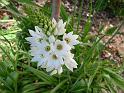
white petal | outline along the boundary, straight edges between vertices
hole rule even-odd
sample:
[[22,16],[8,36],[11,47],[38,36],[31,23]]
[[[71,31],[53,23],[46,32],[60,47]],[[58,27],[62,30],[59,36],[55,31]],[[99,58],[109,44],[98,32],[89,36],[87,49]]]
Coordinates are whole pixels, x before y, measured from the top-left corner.
[[60,74],[64,71],[63,70],[61,66],[58,70],[58,74]]
[[63,35],[66,31],[66,29],[62,28],[58,28],[54,34],[57,35]]
[[29,32],[31,36],[35,37],[39,37],[38,33],[34,31],[29,29]]
[[78,40],[76,40],[72,42],[71,41],[70,45],[76,45],[80,43]]
[[63,23],[63,20],[59,20],[59,21],[56,25],[55,32],[54,30],[54,35],[63,35],[66,31],[65,27],[66,23]]
[[47,62],[47,67],[54,67],[52,62],[50,61]]
[[61,66],[59,62],[60,61],[57,61],[53,62],[53,64],[55,69],[56,69],[60,67]]
[[65,61],[64,61],[66,66],[69,70],[73,71],[73,68],[77,68],[77,64],[78,65],[74,59],[70,58],[71,59],[65,59]]
[[74,59],[71,59],[72,65],[73,68],[77,68],[77,64],[78,65]]
[[[73,32],[69,32],[68,34],[64,34],[63,39],[64,40],[65,40],[67,44],[69,44],[71,48],[75,48],[73,46],[78,44],[81,43],[77,40],[78,36],[79,35],[73,35]],[[69,42],[68,42],[64,39],[69,39]]]
[[47,67],[46,70],[48,72],[52,71],[54,69],[51,67]]
[[36,40],[35,39],[34,37],[28,37],[24,39],[26,39],[26,40],[32,43]]
[[35,26],[35,31],[38,33],[42,32],[42,29],[37,26]]
[[58,24],[61,25],[63,25],[63,20],[61,20],[63,19],[59,20]]
[[66,35],[71,36],[72,36],[73,32],[70,32]]
[[53,75],[57,73],[57,70],[53,70],[50,75]]
[[40,57],[33,57],[31,61],[33,62],[40,61]]
[[38,66],[37,64],[38,68],[40,66],[42,66],[43,62],[38,62]]
[[52,22],[55,27],[57,23],[55,19],[53,17]]
[[47,63],[45,61],[41,66],[42,68],[46,68],[47,67]]
[[[62,56],[66,54],[67,52],[71,50],[71,48],[68,44],[67,45],[65,41],[56,40],[55,44],[54,44],[53,48],[55,51],[55,52],[58,56]],[[62,49],[58,50],[60,49],[57,48],[59,44],[60,45],[62,46]]]
[[49,42],[52,43],[56,42],[55,41],[55,38],[52,34],[49,38]]
[[65,27],[66,26],[66,22],[64,22],[63,26]]
[[73,55],[70,51],[68,52],[67,53],[65,56],[66,59],[69,59],[74,57],[74,53]]
[[63,65],[64,63],[63,59],[62,58],[61,56],[59,59],[60,64]]
[[76,39],[78,38],[78,35],[73,35],[75,40]]
[[54,35],[58,35],[59,31],[57,28],[55,28]]

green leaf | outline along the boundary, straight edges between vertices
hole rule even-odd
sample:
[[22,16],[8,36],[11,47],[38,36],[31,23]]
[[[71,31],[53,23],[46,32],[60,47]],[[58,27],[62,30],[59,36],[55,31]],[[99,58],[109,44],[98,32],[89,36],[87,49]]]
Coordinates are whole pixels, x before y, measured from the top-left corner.
[[18,3],[29,5],[34,6],[36,6],[41,7],[36,4],[36,2],[35,4],[33,0],[18,0]]
[[45,82],[52,83],[52,84],[57,83],[54,81],[56,81],[52,76],[48,75],[42,71],[34,68],[32,67],[30,67],[26,65],[23,67],[25,67],[31,72]]
[[6,0],[0,0],[0,2],[4,5],[8,5],[10,3]]
[[64,80],[57,85],[54,89],[52,89],[50,93],[56,93],[57,90],[62,87],[62,84],[63,86],[66,82],[67,80],[68,79]]
[[82,40],[84,41],[85,38],[90,30],[91,24],[90,18],[89,18],[86,23],[84,27]]
[[100,66],[99,67],[100,63],[100,61],[97,66],[96,64],[96,68],[93,70],[92,74],[89,79],[88,84],[88,91],[95,77],[99,70]]
[[62,5],[60,9],[61,9],[60,14],[62,18],[62,19],[66,21],[68,19],[68,15],[63,5]]
[[24,92],[22,93],[31,93],[29,92],[34,91],[38,88],[32,83],[30,84],[28,84],[24,86],[22,91]]
[[33,0],[18,0],[18,2],[22,3],[31,4],[32,4]]
[[110,76],[110,78],[111,82],[119,87],[123,90],[124,90],[124,78],[122,77],[118,74],[110,69],[106,68],[104,68],[104,72]]
[[78,93],[77,92],[77,91],[82,90],[86,90],[87,88],[87,84],[82,78],[81,80],[75,83],[76,84],[72,86],[70,90],[72,92]]
[[10,84],[10,85],[14,83],[12,82],[16,82],[18,78],[19,74],[16,72],[11,72],[9,76],[7,77],[6,82],[9,82]]
[[[0,77],[0,82],[2,82],[6,90],[14,91],[13,90],[11,87],[12,86],[8,86],[10,85],[4,80]],[[1,86],[0,88],[1,90]]]
[[4,77],[4,79],[7,75],[8,74],[7,67],[5,64],[5,62],[0,62],[0,77]]
[[104,74],[106,73],[102,74],[102,76],[106,78],[105,81],[106,85],[111,92],[112,93],[116,93],[118,91],[116,91],[114,86],[111,81],[111,79],[109,75],[110,74]]
[[117,27],[112,27],[108,29],[105,33],[105,35],[114,35],[112,34],[116,31]]
[[15,62],[14,64],[15,60],[14,61],[13,57],[11,57],[11,56],[6,50],[3,46],[0,46],[0,50],[1,49],[4,54],[5,52],[5,54],[8,58],[10,62],[11,62],[14,67],[15,67]]
[[108,3],[108,0],[97,0],[95,5],[95,9],[97,12],[101,10],[104,10],[106,7]]

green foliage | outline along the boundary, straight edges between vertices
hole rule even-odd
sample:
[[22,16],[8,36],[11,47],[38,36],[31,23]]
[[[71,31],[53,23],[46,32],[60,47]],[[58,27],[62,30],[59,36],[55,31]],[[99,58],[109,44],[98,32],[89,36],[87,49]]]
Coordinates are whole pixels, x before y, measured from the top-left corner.
[[[46,6],[42,8],[39,6],[38,6],[31,1],[33,0],[19,0],[14,2],[10,0],[4,0],[9,3],[6,5],[6,3],[3,3],[4,2],[2,1],[0,1],[0,2],[4,4],[4,6],[5,4],[7,9],[9,9],[7,10],[11,12],[17,21],[19,21],[19,23],[18,24],[22,31],[18,32],[17,35],[17,39],[19,40],[18,43],[18,47],[24,50],[29,50],[29,45],[25,39],[28,35],[29,36],[28,30],[30,29],[34,29],[34,26],[38,26],[42,28],[44,32],[45,31],[46,32],[51,31],[52,27],[51,21],[50,18],[50,10],[51,10],[48,6],[47,4]],[[16,7],[15,2],[21,3],[23,8],[23,11],[18,11],[18,9]]]
[[115,32],[113,31],[116,31],[117,27],[112,27],[108,29],[105,33],[107,35],[111,35]]
[[108,0],[96,0],[95,6],[94,7],[97,12],[101,10],[103,10],[107,7],[108,3]]
[[124,5],[124,1],[122,0],[96,0],[94,7],[94,9],[96,12],[105,10],[109,12],[111,12],[112,15],[123,16],[124,16],[124,7],[123,7]]
[[[26,7],[24,7],[25,13],[29,16],[25,16],[20,22],[19,27],[23,30],[21,32],[17,33],[17,35],[19,42],[19,47],[23,48],[21,49],[29,50],[29,47],[27,46],[29,46],[26,41],[25,39],[28,35],[29,37],[28,29],[34,29],[34,26],[40,26],[43,30],[44,31],[46,32],[51,31],[52,27],[51,20],[42,12],[40,11],[43,11],[38,8],[34,7],[29,6],[31,7],[24,6]],[[28,49],[25,49],[26,48]]]

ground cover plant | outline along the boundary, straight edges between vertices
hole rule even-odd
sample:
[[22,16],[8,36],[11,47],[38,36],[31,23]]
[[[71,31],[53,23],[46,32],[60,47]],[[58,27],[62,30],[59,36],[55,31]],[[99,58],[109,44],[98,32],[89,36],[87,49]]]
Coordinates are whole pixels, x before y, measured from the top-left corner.
[[[11,13],[16,21],[13,27],[15,28],[10,28],[11,32],[12,33],[0,31],[1,38],[0,43],[1,54],[0,61],[0,93],[118,93],[119,89],[124,90],[124,79],[122,75],[124,67],[123,66],[123,62],[121,65],[117,65],[116,62],[106,59],[103,60],[101,57],[102,52],[105,48],[111,41],[113,37],[117,35],[119,30],[124,23],[123,22],[117,27],[110,28],[108,32],[103,32],[104,26],[99,27],[99,35],[93,35],[89,33],[92,22],[92,15],[93,11],[97,11],[93,7],[92,0],[89,1],[90,11],[88,18],[83,28],[85,28],[80,30],[81,17],[81,13],[83,4],[83,0],[82,0],[78,11],[76,11],[72,14],[67,13],[62,3],[60,10],[60,18],[54,18],[52,6],[52,2],[47,3],[43,6],[38,5],[31,0],[0,0],[2,6],[6,7],[7,11],[11,12]],[[112,35],[106,43],[102,42],[102,39],[107,35]],[[22,7],[19,11],[16,4],[18,4]],[[53,16],[51,19],[51,15]]]

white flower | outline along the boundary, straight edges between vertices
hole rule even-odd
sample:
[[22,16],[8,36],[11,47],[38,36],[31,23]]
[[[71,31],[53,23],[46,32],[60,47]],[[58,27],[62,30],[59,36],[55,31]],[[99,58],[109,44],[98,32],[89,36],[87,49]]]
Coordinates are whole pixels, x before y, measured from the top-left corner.
[[78,39],[77,41],[78,35],[73,35],[73,32],[69,32],[71,33],[65,34],[64,33],[63,40],[65,40],[67,44],[69,44],[73,49],[73,46],[79,44],[79,43]]
[[57,74],[57,70],[53,70],[50,75],[52,75]]
[[47,62],[43,62],[43,64],[39,67],[43,68],[46,68],[47,66]]
[[[36,37],[40,36],[42,38],[46,38],[46,35],[43,33],[42,29],[37,26],[35,26],[35,30],[38,36]],[[30,31],[29,30],[29,32],[30,32]]]
[[67,22],[63,22],[62,18],[61,20],[59,20],[58,24],[54,18],[52,20],[53,25],[55,28],[54,35],[63,35],[66,31],[65,27],[66,23]]
[[31,52],[31,56],[40,55],[41,53],[41,49],[35,46],[31,46],[30,49],[31,47],[30,54]]
[[37,47],[39,50],[39,52],[40,50],[43,54],[48,55],[52,52],[52,47],[53,45],[46,41],[43,41],[43,42],[37,45]]
[[78,65],[74,59],[73,58],[74,55],[70,53],[68,53],[64,58],[64,63],[67,68],[72,71],[73,71],[73,68],[77,68],[77,64]]
[[47,63],[46,65],[46,71],[49,72],[53,71],[54,68],[52,67],[47,67]]
[[46,40],[47,36],[42,32],[42,28],[41,30],[38,26],[35,26],[35,31],[29,29],[29,34],[30,32],[31,37],[27,37],[26,40],[30,42],[31,46],[36,46],[38,43],[43,41]]
[[[48,57],[48,60],[47,59],[46,70],[47,72],[51,72],[51,75],[58,73],[58,74],[61,74],[63,72],[62,65],[64,64],[64,62],[63,60],[62,57],[58,56],[53,52]],[[52,72],[51,71],[52,71]]]
[[[42,29],[39,28],[38,26],[35,26],[35,31],[29,29],[29,32],[32,37],[43,38],[47,36],[43,33]],[[36,32],[35,32],[36,31]]]
[[[53,23],[54,28],[55,26],[54,34],[47,36],[43,33],[42,29],[41,29],[37,26],[35,26],[35,31],[31,30],[29,30],[29,32],[31,36],[26,38],[27,42],[28,40],[31,45],[30,46],[30,51],[32,58],[31,62],[38,62],[38,66],[39,66],[46,69],[46,71],[51,73],[51,75],[56,74],[60,74],[64,71],[63,70],[62,66],[65,65],[69,70],[73,71],[74,68],[77,68],[77,64],[75,60],[73,59],[74,55],[74,54],[71,53],[71,48],[72,48],[79,43],[78,39],[77,41],[78,35],[73,35],[73,32],[71,32],[67,34],[64,32],[66,31],[65,27],[66,23],[63,23],[63,20],[61,20],[58,22],[54,21],[56,20],[54,18],[52,21]],[[63,37],[63,41],[60,40],[57,35],[62,35]]]
[[50,54],[48,58],[47,67],[50,67],[54,69],[59,69],[61,66],[62,65],[64,64],[63,60],[61,56],[59,56],[53,52],[53,53]]
[[55,28],[57,24],[56,20],[53,18],[52,21],[52,23],[54,27]]
[[62,67],[61,67],[56,70],[58,70],[58,74],[61,74],[63,71]]
[[38,43],[38,38],[34,37],[27,37],[26,40],[30,42],[29,43],[32,45],[30,46],[38,46],[36,45],[40,43],[39,41]]
[[71,48],[68,44],[67,45],[65,41],[56,40],[54,46],[53,44],[53,49],[57,55],[62,56],[66,54],[67,52],[71,50]]
[[52,71],[50,75],[53,75],[59,73],[57,74],[61,74],[63,71],[62,67],[58,68],[60,69],[54,70]]
[[55,37],[53,35],[49,36],[48,40],[49,38],[49,43],[54,43],[55,41]]
[[36,62],[38,62],[38,66],[41,66],[45,68],[47,67],[45,66],[47,63],[48,56],[45,55],[41,53],[42,54],[35,55],[32,59],[31,61]]

